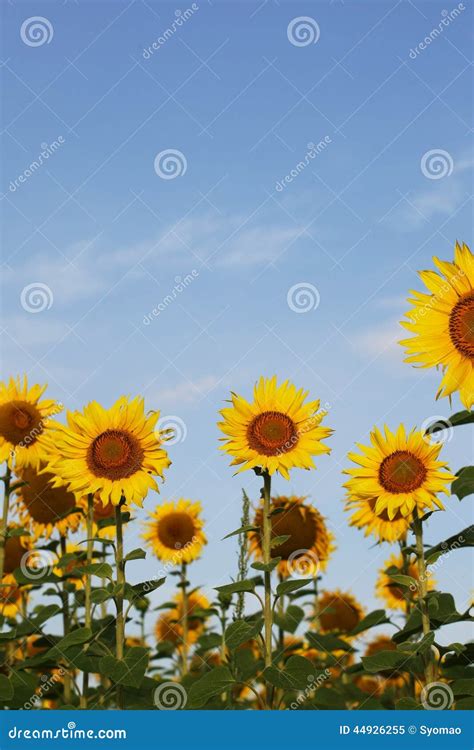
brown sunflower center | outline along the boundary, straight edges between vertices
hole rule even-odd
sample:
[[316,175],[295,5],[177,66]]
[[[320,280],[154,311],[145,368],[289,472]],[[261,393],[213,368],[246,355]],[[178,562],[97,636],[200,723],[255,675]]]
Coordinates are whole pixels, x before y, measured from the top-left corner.
[[273,556],[288,559],[291,554],[298,550],[310,550],[316,544],[316,534],[317,530],[315,521],[308,509],[300,506],[296,506],[285,509],[282,513],[277,514],[272,521],[272,537],[287,535],[291,537],[273,549]]
[[157,534],[160,541],[165,547],[175,550],[179,550],[192,541],[195,535],[195,528],[193,520],[189,515],[183,512],[172,512],[160,519],[157,525]]
[[4,439],[13,444],[25,443],[25,445],[35,442],[39,434],[43,431],[42,424],[41,415],[36,406],[28,402],[16,400],[5,403],[0,406],[0,434]]
[[73,494],[64,487],[53,487],[50,482],[54,477],[50,474],[37,474],[34,470],[27,468],[22,471],[21,479],[26,483],[21,489],[21,496],[25,507],[29,515],[36,523],[45,524],[54,524],[75,507],[75,499]]
[[104,477],[114,481],[130,477],[141,468],[144,454],[139,441],[129,432],[121,430],[107,430],[94,439],[88,450],[87,457],[87,463],[90,470],[96,477]]
[[454,307],[450,315],[449,326],[449,331],[452,343],[460,353],[469,358],[474,360],[474,293],[470,293],[469,295],[461,299]]
[[247,430],[247,438],[250,448],[261,454],[268,456],[273,456],[291,451],[298,442],[298,434],[296,426],[292,419],[287,415],[283,413],[274,411],[267,411],[256,416],[250,424]]
[[110,501],[104,506],[100,499],[94,502],[93,515],[94,521],[98,521],[112,517],[115,513],[115,507]]
[[423,483],[427,474],[425,466],[419,458],[410,452],[401,450],[403,451],[396,451],[383,459],[379,469],[379,479],[380,483],[387,492],[394,493],[402,493],[411,492],[419,488]]
[[27,551],[23,544],[20,536],[8,537],[5,543],[4,573],[12,573],[16,568],[20,567],[22,559]]
[[355,606],[349,601],[342,597],[338,596],[336,597],[327,599],[323,598],[320,603],[320,620],[322,628],[327,631],[336,630],[347,632],[351,631],[361,620],[361,614]]

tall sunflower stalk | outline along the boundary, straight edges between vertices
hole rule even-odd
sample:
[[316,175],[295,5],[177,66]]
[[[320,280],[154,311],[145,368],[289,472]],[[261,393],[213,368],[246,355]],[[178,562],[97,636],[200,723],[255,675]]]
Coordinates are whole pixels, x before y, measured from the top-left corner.
[[2,477],[4,485],[4,492],[2,513],[0,523],[0,585],[3,580],[5,556],[5,549],[8,524],[9,507],[11,492],[11,483],[12,473],[10,467],[6,467],[5,475]]
[[[85,585],[85,627],[90,629],[92,625],[91,579],[90,567],[93,559],[93,524],[94,502],[94,497],[92,493],[88,493],[87,500],[86,523],[86,534],[87,546],[86,563],[87,567]],[[87,709],[88,701],[89,673],[84,670],[83,677],[83,688],[81,698],[81,709]]]
[[[125,503],[124,497],[115,509],[116,533],[116,547],[115,552],[116,574],[116,590],[115,601],[117,614],[116,617],[116,657],[118,661],[123,661],[125,636],[124,627],[124,608],[125,570],[123,547],[123,531],[121,505]],[[119,709],[124,709],[124,704],[123,687],[117,683],[116,689],[117,705]]]

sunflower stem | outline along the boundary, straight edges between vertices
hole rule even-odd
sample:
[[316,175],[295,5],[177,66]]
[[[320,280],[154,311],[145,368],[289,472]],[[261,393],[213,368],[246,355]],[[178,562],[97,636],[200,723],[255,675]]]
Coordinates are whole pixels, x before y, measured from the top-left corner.
[[[265,667],[270,667],[272,664],[272,641],[273,619],[272,601],[271,578],[271,572],[267,570],[264,573],[264,629],[265,651]],[[271,477],[268,471],[263,471],[264,484],[263,489],[263,536],[262,543],[264,564],[267,565],[271,560],[271,534],[272,530],[271,509]],[[268,708],[271,708],[273,690],[271,686],[267,684],[267,700]]]
[[[86,561],[87,567],[91,565],[93,557],[93,513],[94,509],[93,494],[89,492],[87,502],[86,528],[87,542],[87,552]],[[91,628],[92,623],[91,590],[91,574],[87,571],[85,585],[85,627]],[[87,709],[88,702],[89,674],[85,670],[83,673],[83,688],[80,703],[82,709]],[[84,651],[87,652],[87,645]]]
[[[125,579],[123,548],[123,532],[121,506],[124,502],[123,497],[120,502],[115,508],[116,532],[116,550],[115,554],[117,582],[117,591],[115,599],[117,612],[116,623],[116,656],[117,660],[123,660],[124,652],[124,611],[123,613]],[[116,689],[117,705],[119,709],[124,710],[124,702],[123,689],[121,685],[117,684]]]
[[182,563],[181,570],[181,577],[182,599],[183,608],[182,623],[182,676],[186,676],[188,669],[188,624],[189,626],[188,617],[188,599],[186,569],[186,563]]
[[8,525],[9,504],[11,492],[11,479],[12,475],[11,468],[7,466],[5,474],[3,478],[4,488],[3,509],[0,524],[0,584],[3,580],[5,555],[5,548]]
[[[423,532],[422,521],[419,517],[416,508],[414,514],[413,528],[416,541],[417,562],[418,572],[418,595],[422,624],[423,635],[427,635],[431,631],[430,620],[426,599],[427,593],[427,579],[423,540]],[[425,673],[425,680],[427,684],[435,681],[435,666],[432,653],[430,649],[426,658]]]
[[[69,599],[67,588],[67,581],[63,580],[61,587],[62,615],[63,615],[63,633],[65,637],[70,632],[70,622]],[[63,695],[65,704],[70,705],[71,703],[71,675],[68,666],[65,664],[64,685],[64,690]],[[60,542],[61,558],[66,554],[66,538],[62,534],[60,537]]]

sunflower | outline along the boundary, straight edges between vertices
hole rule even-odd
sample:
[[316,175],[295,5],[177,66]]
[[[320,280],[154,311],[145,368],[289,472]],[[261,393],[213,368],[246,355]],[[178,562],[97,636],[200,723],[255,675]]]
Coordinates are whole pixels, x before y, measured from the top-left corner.
[[276,375],[270,379],[261,378],[254,388],[254,401],[251,403],[232,392],[232,406],[221,410],[223,421],[217,424],[226,437],[220,439],[226,443],[220,448],[233,457],[231,465],[243,465],[238,471],[259,467],[272,474],[278,471],[284,478],[289,479],[289,470],[296,467],[306,469],[315,468],[312,456],[331,452],[320,440],[329,437],[333,430],[320,424],[327,412],[320,410],[320,400],[305,403],[307,392],[297,389],[287,381],[278,386]]
[[158,559],[173,565],[177,565],[191,562],[198,558],[207,540],[202,530],[203,526],[203,521],[200,516],[202,509],[201,503],[181,498],[175,502],[171,501],[157,506],[150,516],[151,520],[145,523],[146,532],[143,537],[151,548]]
[[159,490],[153,475],[163,478],[163,472],[171,463],[162,445],[165,437],[155,428],[160,413],[156,411],[147,416],[144,411],[144,400],[140,397],[131,400],[122,396],[108,411],[96,402],[89,403],[82,412],[68,412],[68,426],[56,424],[54,437],[49,441],[50,461],[48,468],[57,475],[57,483],[67,484],[69,490],[78,496],[99,492],[104,506],[109,502],[118,506],[123,496],[128,504],[134,503],[140,505],[150,489]]
[[0,462],[6,461],[10,467],[21,468],[27,466],[38,468],[44,450],[41,439],[44,435],[48,424],[49,417],[62,411],[62,405],[51,399],[40,399],[48,386],[32,385],[29,389],[26,374],[23,379],[19,377],[10,379],[8,383],[0,382]]
[[[364,653],[364,656],[372,656],[382,651],[396,651],[397,649],[396,645],[393,641],[390,636],[382,634],[374,637],[368,644]],[[382,689],[386,686],[395,687],[402,687],[405,683],[403,675],[393,670],[382,670],[377,674],[384,678],[382,685]]]
[[[398,586],[386,571],[391,568],[396,568],[395,573],[412,577],[417,581],[419,578],[418,567],[414,558],[409,559],[404,568],[403,556],[400,554],[392,554],[379,572],[376,584],[376,593],[379,598],[383,600],[388,608],[394,610],[406,611],[407,604],[408,600],[412,600],[417,598],[417,587],[413,586],[409,588]],[[434,590],[436,582],[428,570],[426,581],[427,591]]]
[[22,561],[25,555],[31,548],[31,538],[24,534],[20,535],[16,534],[11,536],[12,532],[19,528],[18,524],[10,524],[8,530],[4,548],[4,573],[7,574],[12,572],[21,566]]
[[0,616],[10,618],[14,618],[21,609],[22,591],[16,580],[12,574],[6,574],[3,578],[0,587]]
[[442,261],[434,256],[433,260],[439,272],[433,270],[420,272],[420,277],[430,293],[412,292],[413,297],[408,300],[414,306],[406,313],[407,321],[402,321],[402,325],[415,336],[399,342],[407,348],[407,362],[416,363],[423,367],[440,366],[443,372],[443,377],[436,398],[450,395],[459,390],[460,400],[469,411],[474,401],[474,257],[467,245],[456,243],[453,262]]
[[337,631],[344,633],[348,633],[353,630],[356,626],[364,617],[364,609],[350,593],[335,590],[323,592],[319,598],[319,612],[320,628],[322,633]]
[[37,538],[43,535],[50,537],[55,528],[63,536],[78,529],[82,515],[76,507],[74,495],[63,486],[54,486],[55,478],[53,474],[44,471],[44,463],[39,464],[40,474],[31,467],[24,468],[18,472],[19,478],[23,484],[17,490],[19,515],[23,525],[30,530],[33,536]]
[[[158,641],[168,641],[179,645],[183,639],[183,631],[182,620],[184,616],[184,602],[182,593],[181,592],[175,596],[173,600],[176,605],[172,610],[161,615],[156,624],[155,629],[155,634]],[[208,601],[198,590],[189,594],[187,600],[188,624],[188,643],[195,643],[203,631],[204,625],[203,619],[201,615],[201,610],[206,610],[210,606]]]
[[409,517],[415,509],[422,514],[426,509],[432,510],[436,507],[443,509],[443,505],[435,495],[439,492],[449,493],[448,486],[456,477],[446,470],[447,464],[437,460],[442,447],[441,443],[430,444],[421,431],[414,430],[406,435],[404,426],[400,425],[395,434],[385,427],[385,436],[376,427],[371,434],[371,446],[358,445],[362,453],[349,453],[349,458],[358,466],[344,471],[352,477],[344,486],[348,489],[349,497],[357,500],[370,499],[373,503],[373,512],[380,517],[385,511],[388,521],[398,520],[402,517]]
[[[279,572],[285,576],[294,573],[316,577],[318,572],[325,570],[329,557],[335,548],[333,534],[328,531],[324,518],[316,508],[309,504],[305,504],[306,497],[287,496],[279,496],[272,499],[272,509],[281,511],[272,517],[272,538],[283,536],[290,536],[287,540],[272,548],[272,556],[283,558],[278,566]],[[254,531],[249,534],[250,551],[259,559],[263,559],[263,555],[261,535],[260,531]],[[257,510],[253,524],[261,529],[263,525],[263,502]]]
[[[82,589],[84,585],[83,579],[85,574],[80,574],[81,568],[87,565],[87,554],[84,545],[78,545],[67,541],[65,551],[65,555],[60,554],[61,565],[56,564],[53,571],[58,577],[64,577],[67,582],[73,584],[76,589]],[[75,573],[76,569],[79,573]]]
[[413,520],[412,515],[403,516],[398,508],[394,516],[391,520],[386,509],[378,515],[374,511],[378,497],[374,497],[360,498],[349,497],[346,502],[345,510],[350,511],[354,511],[349,520],[349,525],[357,527],[365,530],[365,536],[371,534],[381,541],[394,542],[406,538],[407,533]]

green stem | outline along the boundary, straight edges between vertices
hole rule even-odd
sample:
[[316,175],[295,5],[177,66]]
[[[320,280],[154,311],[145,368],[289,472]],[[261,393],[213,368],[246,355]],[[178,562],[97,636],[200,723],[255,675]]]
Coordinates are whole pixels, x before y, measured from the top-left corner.
[[[122,497],[121,502],[115,507],[116,533],[116,554],[115,552],[116,566],[117,592],[115,599],[117,612],[116,623],[116,656],[117,660],[123,660],[124,652],[124,614],[123,610],[125,578],[124,568],[123,541],[123,533],[121,507],[124,501]],[[124,709],[123,687],[117,684],[116,696],[118,709]]]
[[[415,508],[414,514],[413,529],[415,534],[416,544],[418,575],[418,597],[422,623],[422,627],[423,635],[427,635],[431,631],[430,620],[426,599],[427,593],[427,579],[425,559],[424,554],[422,521],[419,517]],[[435,667],[431,650],[428,651],[427,662],[425,668],[425,679],[427,684],[435,681]]]
[[[65,637],[70,632],[70,627],[69,598],[67,588],[67,580],[63,580],[61,587],[61,596],[63,620],[63,632]],[[71,676],[68,665],[65,665],[64,684],[64,690],[63,695],[65,704],[70,705],[71,703]],[[62,534],[60,537],[60,542],[61,558],[66,554],[66,539]]]
[[11,492],[11,481],[12,473],[10,468],[8,465],[3,479],[4,483],[4,488],[3,509],[0,524],[0,583],[3,583],[6,538],[8,526],[8,522],[9,504]]
[[[93,494],[89,492],[87,504],[86,527],[87,549],[86,563],[88,567],[92,564],[93,556],[93,522],[94,500]],[[92,624],[91,589],[91,574],[87,571],[85,585],[85,627],[91,628]],[[89,672],[83,671],[83,688],[80,703],[81,709],[87,709],[88,703]],[[88,650],[86,646],[85,652]]]
[[317,576],[314,580],[314,622],[316,630],[319,632],[321,628],[320,611],[319,597],[318,584],[318,580]]
[[[262,537],[263,561],[265,565],[269,564],[271,560],[271,535],[272,531],[271,508],[271,476],[266,470],[263,474],[264,481],[263,494],[263,532]],[[265,652],[265,667],[272,666],[272,639],[273,621],[271,575],[271,571],[264,571],[264,630]],[[267,700],[268,708],[271,709],[273,689],[270,685],[267,685]]]
[[183,610],[182,619],[182,676],[186,676],[188,669],[188,631],[189,627],[188,614],[188,600],[186,570],[186,565],[184,562],[181,567],[181,577],[182,599]]

